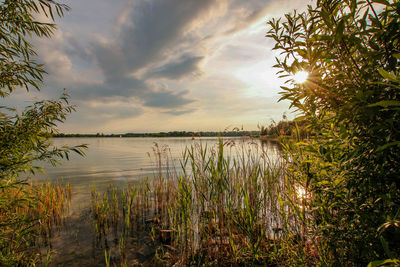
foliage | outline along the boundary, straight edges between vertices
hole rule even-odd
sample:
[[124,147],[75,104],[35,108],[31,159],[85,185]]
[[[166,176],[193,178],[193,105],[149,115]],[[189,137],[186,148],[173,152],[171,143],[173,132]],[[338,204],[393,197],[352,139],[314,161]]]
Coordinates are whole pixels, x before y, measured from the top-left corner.
[[[293,167],[312,193],[309,208],[315,211],[317,229],[314,230],[328,243],[333,262],[365,264],[377,259],[399,257],[400,227],[395,224],[384,227],[389,222],[399,220],[400,208],[400,171],[398,167],[400,163],[400,108],[400,74],[399,70],[400,50],[400,2],[384,0],[317,0],[314,6],[309,6],[304,13],[287,14],[284,19],[273,20],[269,21],[270,29],[266,37],[274,39],[276,43],[274,48],[282,53],[276,59],[280,77],[287,77],[287,85],[283,87],[281,100],[288,99],[292,106],[302,113],[301,119],[307,119],[316,135],[310,141],[299,144],[292,154]],[[302,84],[296,84],[292,77],[296,72],[304,69],[310,73],[308,80]]]
[[274,138],[292,136],[298,134],[299,134],[301,139],[304,139],[308,137],[311,133],[308,127],[307,126],[307,122],[306,120],[290,121],[286,120],[284,116],[283,120],[282,120],[277,123],[273,121],[270,125],[266,126],[261,126],[260,129],[260,136],[270,138]]
[[40,64],[39,64],[31,58],[36,55],[32,45],[26,37],[29,36],[46,37],[50,37],[56,26],[52,23],[39,22],[36,17],[42,14],[48,17],[54,18],[53,10],[55,9],[58,15],[62,16],[64,11],[67,7],[62,5],[50,3],[43,0],[36,1],[32,0],[5,0],[1,2],[0,11],[0,34],[1,38],[0,47],[0,69],[1,73],[0,84],[0,94],[3,98],[20,87],[25,87],[28,91],[30,86],[39,89],[45,72]]
[[[45,37],[50,37],[56,26],[52,23],[41,22],[36,19],[41,15],[54,19],[53,9],[61,16],[67,7],[45,1],[22,0],[16,1],[7,0],[0,7],[0,68],[1,72],[0,81],[0,96],[4,98],[17,89],[24,87],[28,90],[31,86],[39,90],[45,73],[42,65],[38,64],[33,58],[36,54],[32,45],[28,40],[28,36]],[[65,120],[67,114],[73,111],[74,107],[68,104],[68,95],[64,93],[58,100],[40,101],[28,107],[19,115],[14,108],[0,106],[0,179],[14,178],[21,172],[32,171],[36,169],[30,165],[34,160],[47,160],[54,164],[56,156],[60,157],[67,156],[70,149],[66,147],[59,149],[52,147],[48,137],[56,131],[56,123]],[[71,148],[78,153],[82,153],[81,146]]]
[[[58,100],[39,101],[28,107],[21,114],[12,108],[0,105],[0,224],[2,224],[2,232],[0,236],[0,243],[1,265],[19,265],[34,264],[37,259],[33,251],[29,249],[33,244],[37,231],[31,231],[37,223],[44,220],[48,215],[40,214],[29,216],[23,211],[39,206],[39,201],[34,192],[30,191],[24,182],[19,178],[20,174],[29,171],[33,173],[39,168],[32,165],[37,161],[47,161],[53,164],[57,163],[57,158],[66,157],[71,150],[83,155],[82,149],[86,146],[54,148],[49,139],[53,133],[57,132],[56,123],[64,121],[67,114],[73,111],[74,107],[68,104],[68,95],[64,93]],[[47,17],[47,20],[54,21],[54,11],[58,16],[62,16],[67,7],[51,1],[39,0],[3,0],[0,6],[0,97],[5,98],[15,91],[24,88],[28,91],[31,87],[39,90],[45,73],[42,65],[35,61],[36,53],[29,39],[50,37],[55,29],[54,23],[40,22],[40,16]]]
[[72,148],[65,147],[59,148],[53,147],[49,138],[54,130],[55,123],[64,120],[67,114],[71,112],[74,108],[68,105],[67,95],[63,94],[59,100],[53,100],[36,102],[33,106],[28,106],[22,114],[15,113],[13,116],[5,116],[0,117],[0,177],[3,179],[17,177],[19,173],[29,171],[33,173],[40,167],[32,166],[32,162],[37,161],[48,161],[53,165],[57,163],[56,157],[68,157],[68,154],[71,149],[77,153],[82,154],[81,148],[85,146],[79,146]]

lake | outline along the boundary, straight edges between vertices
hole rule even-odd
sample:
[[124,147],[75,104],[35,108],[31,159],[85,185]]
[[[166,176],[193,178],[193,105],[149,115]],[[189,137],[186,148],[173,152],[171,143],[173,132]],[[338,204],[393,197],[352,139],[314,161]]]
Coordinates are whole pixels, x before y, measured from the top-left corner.
[[[165,138],[53,138],[54,145],[60,147],[64,145],[75,146],[73,145],[87,144],[86,156],[82,157],[74,153],[70,154],[70,160],[62,160],[62,164],[55,167],[48,165],[40,165],[45,168],[45,173],[39,173],[32,177],[32,181],[41,183],[46,181],[65,183],[70,183],[72,190],[72,211],[78,211],[89,203],[91,190],[95,188],[100,192],[105,190],[107,186],[111,184],[123,187],[133,183],[137,183],[147,178],[152,178],[159,174],[160,168],[157,153],[161,153],[161,169],[164,174],[168,171],[179,173],[181,168],[179,162],[186,147],[202,145],[212,149],[218,147],[218,137],[168,137]],[[273,159],[279,157],[279,149],[276,143],[241,137],[225,137],[222,141],[226,144],[225,157],[233,157],[250,149],[254,152],[264,150]]]
[[[119,237],[120,232],[114,233],[111,229],[103,239],[99,238],[93,225],[93,215],[89,209],[91,201],[91,193],[94,187],[99,192],[105,192],[108,186],[111,185],[123,188],[131,184],[139,183],[146,179],[152,179],[159,176],[160,172],[165,176],[169,174],[177,174],[181,172],[180,161],[186,148],[203,146],[207,146],[209,153],[213,153],[218,150],[219,139],[215,137],[191,138],[56,138],[52,140],[55,146],[88,144],[85,158],[72,153],[69,160],[62,160],[62,164],[58,166],[43,165],[45,172],[31,177],[34,183],[53,182],[65,184],[70,182],[72,191],[72,197],[69,212],[62,226],[53,231],[48,243],[52,251],[50,266],[105,266],[104,251],[110,251],[112,261],[117,263],[120,256]],[[275,143],[240,137],[227,137],[223,139],[225,158],[252,160],[258,162],[263,159],[265,164],[265,155],[270,161],[281,160],[279,146]],[[144,263],[154,259],[155,243],[144,229],[128,237],[127,248],[130,262],[138,261]],[[44,246],[42,252],[45,256],[49,247]],[[141,227],[143,223],[134,225]]]

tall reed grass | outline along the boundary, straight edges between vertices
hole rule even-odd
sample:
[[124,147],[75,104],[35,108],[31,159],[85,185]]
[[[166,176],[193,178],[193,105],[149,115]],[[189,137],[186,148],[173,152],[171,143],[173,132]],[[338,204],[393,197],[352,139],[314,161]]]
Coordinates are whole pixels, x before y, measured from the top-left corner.
[[[47,183],[42,185],[30,185],[21,180],[0,180],[0,266],[21,266],[34,265],[41,262],[43,263],[49,260],[51,251],[50,239],[53,233],[63,222],[68,211],[71,197],[71,188],[69,184],[64,187]],[[47,254],[43,255],[41,248],[47,248]]]
[[[93,230],[95,230],[97,243],[104,245],[106,264],[130,265],[138,257],[129,253],[128,248],[138,234],[149,233],[152,242],[146,246],[151,250],[144,262],[178,266],[195,265],[216,265],[227,264],[236,266],[312,264],[316,263],[319,256],[316,246],[316,240],[312,240],[309,227],[312,218],[311,213],[307,208],[307,192],[301,181],[295,181],[288,175],[289,169],[284,157],[273,157],[270,152],[255,144],[239,145],[231,141],[224,142],[221,138],[217,147],[209,147],[200,143],[187,148],[183,154],[180,171],[169,170],[166,174],[161,172],[162,163],[171,160],[160,156],[164,154],[157,145],[154,152],[158,157],[159,172],[158,178],[134,185],[122,190],[112,186],[102,195],[93,190],[91,206]],[[119,251],[113,251],[109,245],[110,240],[119,240]]]

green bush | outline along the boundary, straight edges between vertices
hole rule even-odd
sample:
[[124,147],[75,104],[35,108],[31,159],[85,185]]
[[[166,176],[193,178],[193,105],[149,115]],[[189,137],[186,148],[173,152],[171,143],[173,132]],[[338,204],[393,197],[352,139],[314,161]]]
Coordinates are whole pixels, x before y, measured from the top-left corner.
[[[374,260],[399,257],[400,230],[399,226],[400,200],[400,123],[400,75],[399,71],[400,49],[400,4],[398,0],[318,0],[303,13],[287,14],[284,19],[269,21],[270,29],[267,36],[275,40],[275,49],[281,52],[276,65],[281,76],[287,78],[287,85],[282,87],[282,100],[286,99],[290,101],[292,106],[302,113],[301,119],[307,119],[315,133],[311,141],[301,144],[302,148],[293,152],[293,168],[304,179],[312,193],[310,207],[314,212],[318,232],[327,243],[332,260],[338,262],[364,264]],[[292,75],[303,70],[309,72],[309,79],[301,84],[296,83]]]
[[[33,228],[48,215],[31,215],[25,214],[25,210],[32,210],[40,204],[35,192],[31,191],[20,177],[21,173],[30,172],[34,173],[38,168],[33,165],[36,161],[47,161],[53,164],[57,163],[57,158],[66,157],[71,150],[81,154],[84,146],[55,148],[49,139],[56,130],[56,123],[64,121],[67,114],[73,111],[74,107],[68,104],[68,95],[64,93],[58,100],[39,101],[28,107],[21,113],[10,107],[0,105],[0,223],[1,227],[0,236],[0,265],[9,266],[34,264],[38,259],[33,248],[37,232]],[[54,12],[61,16],[67,7],[50,1],[38,0],[3,0],[0,6],[0,97],[4,99],[17,90],[40,89],[45,72],[42,66],[35,61],[36,54],[28,38],[35,37],[50,37],[56,26],[52,23],[45,23],[37,20],[37,15],[44,15],[54,21]]]

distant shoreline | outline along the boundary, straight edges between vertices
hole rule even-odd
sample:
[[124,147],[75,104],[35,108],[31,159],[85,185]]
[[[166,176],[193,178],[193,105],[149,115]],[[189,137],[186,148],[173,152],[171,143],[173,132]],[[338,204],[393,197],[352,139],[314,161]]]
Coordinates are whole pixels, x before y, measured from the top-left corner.
[[218,132],[196,132],[176,131],[171,132],[147,133],[135,133],[113,134],[104,134],[100,133],[94,134],[65,134],[63,133],[55,134],[51,137],[57,138],[61,138],[85,137],[91,138],[102,137],[114,138],[125,137],[129,137],[133,138],[138,137],[220,137],[218,136],[225,137],[242,137],[247,136],[257,138],[261,137],[259,131],[240,131]]

